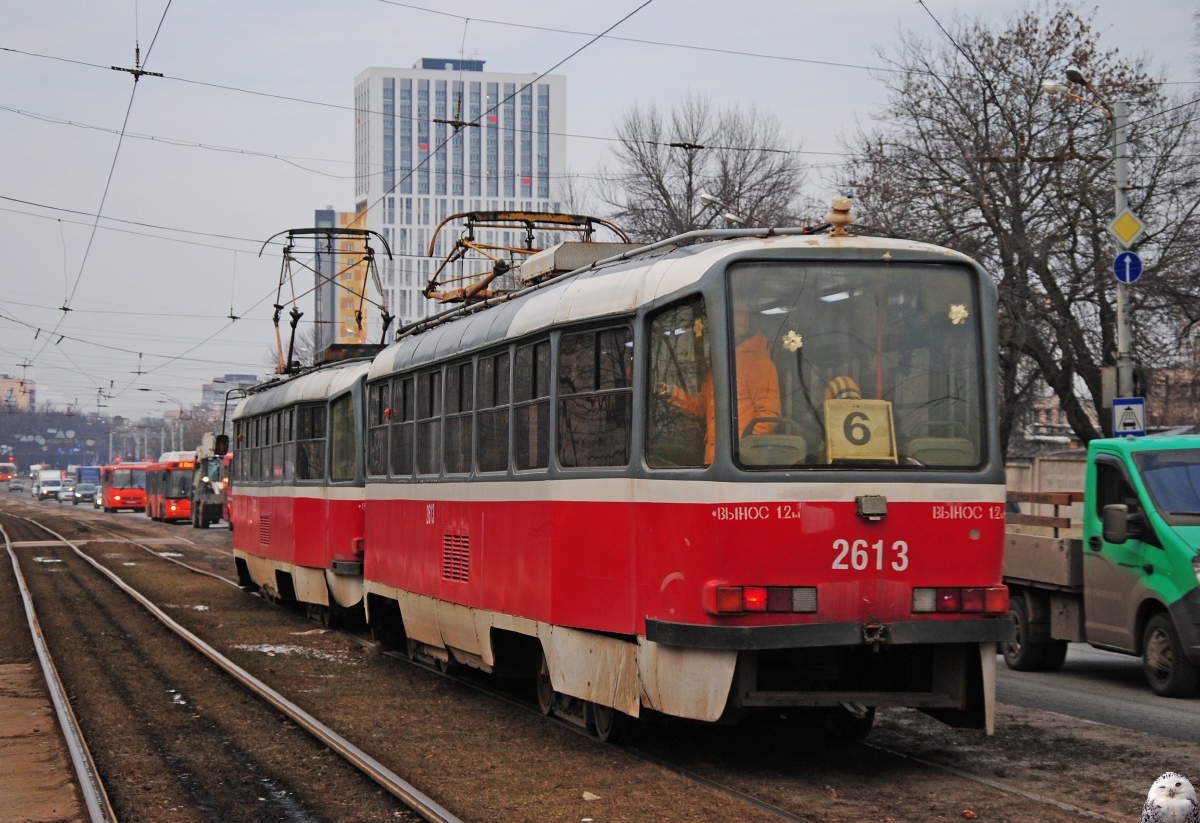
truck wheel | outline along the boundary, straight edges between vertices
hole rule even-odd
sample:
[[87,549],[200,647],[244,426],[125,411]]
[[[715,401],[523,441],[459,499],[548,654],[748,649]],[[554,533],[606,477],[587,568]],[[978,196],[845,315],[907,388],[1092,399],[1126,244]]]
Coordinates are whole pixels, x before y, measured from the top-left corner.
[[1040,645],[1043,652],[1043,658],[1038,668],[1039,671],[1051,672],[1058,671],[1064,663],[1067,655],[1068,647],[1068,642],[1064,640],[1060,641],[1056,640]]
[[208,529],[210,524],[203,509],[202,508],[198,516],[198,528],[203,529]]
[[1003,655],[1006,663],[1010,669],[1018,671],[1035,671],[1040,668],[1045,654],[1045,644],[1030,644],[1026,639],[1029,630],[1030,620],[1027,606],[1023,597],[1018,595],[1010,601],[1010,617],[1014,620],[1016,631],[1014,640],[1003,644]]
[[1168,613],[1158,613],[1149,620],[1143,636],[1143,671],[1149,685],[1157,695],[1169,697],[1187,697],[1193,694],[1200,679],[1200,668],[1186,658],[1183,645]]

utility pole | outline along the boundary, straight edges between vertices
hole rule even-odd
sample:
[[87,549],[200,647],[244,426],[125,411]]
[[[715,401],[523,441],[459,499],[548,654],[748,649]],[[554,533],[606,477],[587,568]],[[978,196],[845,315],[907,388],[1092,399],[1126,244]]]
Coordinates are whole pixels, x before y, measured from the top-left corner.
[[[1131,353],[1131,334],[1129,296],[1129,284],[1118,281],[1116,294],[1117,332],[1117,397],[1133,397],[1133,369]],[[1115,215],[1121,215],[1127,207],[1126,191],[1128,184],[1127,130],[1128,107],[1125,101],[1115,101],[1111,107],[1111,113],[1113,132],[1115,193]],[[1118,239],[1119,246],[1128,250],[1128,244]]]

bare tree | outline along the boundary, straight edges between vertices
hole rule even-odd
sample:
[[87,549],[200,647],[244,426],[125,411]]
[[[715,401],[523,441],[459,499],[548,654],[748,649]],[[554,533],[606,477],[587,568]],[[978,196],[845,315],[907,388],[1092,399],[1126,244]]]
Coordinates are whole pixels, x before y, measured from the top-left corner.
[[795,221],[805,175],[795,146],[773,116],[737,105],[717,110],[706,97],[688,96],[666,116],[654,105],[634,105],[615,127],[619,142],[614,150],[615,170],[602,169],[597,195],[612,211],[611,218],[638,239],[650,241],[719,223],[721,211],[699,200],[704,192],[771,225],[786,225]]
[[1068,66],[1077,66],[1102,96],[1100,100],[1078,85],[1077,94],[1100,105],[1121,99],[1130,103],[1131,207],[1150,227],[1135,247],[1148,261],[1147,273],[1132,291],[1135,357],[1145,366],[1170,364],[1200,317],[1200,290],[1190,273],[1200,258],[1200,158],[1195,98],[1169,99],[1141,63],[1099,48],[1091,22],[1067,5],[1028,7],[994,29],[980,22],[954,22],[945,38],[933,41],[903,32],[893,54],[882,55],[892,71],[881,78],[890,92],[875,129],[858,133],[851,146],[853,158],[839,182],[856,187],[864,230],[940,243],[974,256],[995,276],[1000,296],[1002,439],[1004,447],[1033,389],[1042,381],[1054,391],[1072,429],[1084,442],[1101,435],[1093,420],[1108,424],[1107,410],[1101,408],[1101,369],[1115,362],[1115,281],[1111,269],[1115,249],[1105,227],[1113,219],[1112,130],[1104,110],[1042,89],[1042,80],[1061,81]]

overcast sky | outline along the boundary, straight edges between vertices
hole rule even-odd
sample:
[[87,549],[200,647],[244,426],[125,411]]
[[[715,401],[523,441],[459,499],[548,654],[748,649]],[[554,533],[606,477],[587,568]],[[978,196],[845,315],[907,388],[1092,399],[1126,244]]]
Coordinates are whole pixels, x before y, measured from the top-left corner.
[[[98,388],[116,395],[105,402],[107,414],[160,414],[167,407],[198,402],[200,383],[227,372],[262,374],[275,337],[270,320],[279,264],[277,255],[256,256],[263,239],[288,228],[311,225],[315,208],[353,208],[353,77],[368,66],[408,66],[421,57],[478,56],[489,70],[537,73],[546,70],[589,40],[583,36],[499,25],[500,21],[582,32],[601,32],[643,2],[539,2],[528,0],[417,0],[405,7],[376,0],[323,1],[173,0],[163,18],[166,0],[4,0],[0,5],[0,266],[0,314],[29,325],[0,320],[0,372],[36,380],[40,399],[96,410]],[[751,103],[771,112],[812,152],[839,152],[839,137],[867,124],[883,100],[882,84],[865,70],[808,63],[803,60],[874,66],[902,27],[932,38],[938,33],[920,4],[877,0],[818,2],[655,0],[614,31],[613,35],[775,56],[780,60],[600,39],[560,68],[567,82],[568,169],[589,176],[607,156],[613,122],[635,101],[670,107],[687,93],[706,93],[717,103]],[[1094,18],[1104,46],[1149,58],[1151,68],[1173,82],[1193,82],[1193,13],[1197,5],[1182,0],[1100,1]],[[1000,21],[1016,3],[927,1],[943,24],[958,16]],[[145,67],[168,76],[142,78],[130,108],[132,77],[105,67],[132,66],[135,37],[145,55],[161,18],[163,22]],[[111,169],[101,226],[86,252]],[[127,134],[114,167],[117,136],[128,108]],[[836,163],[838,157],[813,153],[812,164]],[[814,174],[814,194],[828,195]],[[433,14],[420,6],[472,19]],[[311,320],[311,299],[300,306]],[[70,297],[71,313],[57,310]]]

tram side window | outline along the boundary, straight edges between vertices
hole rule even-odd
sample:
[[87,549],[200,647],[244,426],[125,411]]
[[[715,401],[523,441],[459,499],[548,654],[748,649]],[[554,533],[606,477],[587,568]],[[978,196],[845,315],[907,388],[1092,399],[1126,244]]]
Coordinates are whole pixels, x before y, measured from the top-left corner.
[[472,464],[472,433],[473,385],[472,364],[468,362],[447,366],[445,381],[445,468],[447,473],[470,473]]
[[295,477],[295,455],[296,451],[295,436],[295,409],[289,408],[282,411],[281,420],[280,438],[283,444],[283,472],[282,479],[284,483],[292,483]]
[[331,481],[353,481],[357,473],[357,456],[359,452],[353,396],[348,392],[332,402],[330,408],[332,445],[331,450]]
[[272,446],[275,441],[275,415],[267,414],[260,417],[260,440],[262,453],[259,479],[265,483],[270,483],[272,476]]
[[233,455],[231,467],[232,471],[231,478],[237,480],[242,480],[241,468],[244,464],[244,460],[240,457],[244,454],[245,444],[244,425],[242,421],[236,421],[234,424],[234,434]]
[[557,441],[559,463],[565,467],[602,467],[625,466],[629,463],[632,417],[633,336],[629,326],[562,335],[559,344]]
[[275,412],[269,417],[272,434],[272,453],[271,482],[278,485],[284,480],[285,444],[286,439],[283,412]]
[[261,447],[260,433],[262,426],[262,417],[255,417],[250,422],[250,432],[251,460],[249,480],[254,482],[258,482],[261,475],[261,469],[262,451]]
[[324,478],[326,417],[324,405],[300,407],[297,411],[297,457],[296,476],[298,480],[320,480]]
[[419,474],[436,474],[440,473],[441,443],[441,408],[442,404],[441,381],[442,376],[440,371],[419,374],[417,382],[417,470]]
[[551,354],[549,341],[542,341],[516,348],[514,383],[514,439],[515,465],[517,469],[541,469],[549,466],[550,388]]
[[704,467],[712,462],[713,414],[713,393],[707,317],[704,298],[697,297],[665,310],[651,318],[649,330],[650,353],[646,445],[646,463],[653,468]]
[[368,475],[378,476],[387,474],[388,448],[388,423],[391,416],[389,384],[385,382],[380,384],[373,385],[368,388],[368,430],[367,471]]
[[406,377],[392,381],[391,438],[391,473],[395,476],[411,476],[413,472],[414,456],[415,399],[414,378]]
[[483,472],[507,472],[509,462],[510,354],[506,351],[499,354],[480,356],[478,368],[477,397],[478,410],[476,422],[477,432],[478,471]]

